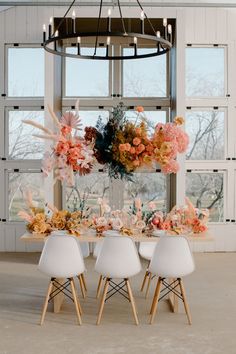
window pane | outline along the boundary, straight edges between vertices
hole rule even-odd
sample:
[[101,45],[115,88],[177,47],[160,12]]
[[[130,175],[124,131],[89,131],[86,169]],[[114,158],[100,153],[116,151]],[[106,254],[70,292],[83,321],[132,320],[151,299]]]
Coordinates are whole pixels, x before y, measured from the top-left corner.
[[[167,119],[166,115],[166,111],[144,111],[143,116],[145,119],[149,128],[150,133],[152,133],[155,127],[159,122],[164,123],[166,123],[166,119]],[[127,111],[126,113],[126,117],[131,121],[135,123],[135,122],[137,118],[137,113],[133,111]]]
[[225,95],[225,57],[224,48],[186,48],[186,95],[194,97],[209,97],[213,96],[217,97]]
[[8,96],[13,97],[27,97],[44,96],[44,52],[43,48],[21,48],[8,48]]
[[82,124],[81,128],[83,131],[85,127],[91,126],[95,127],[96,124],[99,117],[101,117],[102,122],[104,122],[105,124],[109,117],[109,111],[103,111],[105,110],[97,111],[86,111],[80,110],[79,114],[81,119],[81,122]]
[[[123,61],[123,96],[128,97],[167,97],[166,77],[167,73],[166,64],[166,55],[162,55],[160,56],[143,59],[133,60],[127,60]],[[153,49],[142,48],[138,49],[138,53],[143,54],[150,53],[154,51]],[[134,48],[124,48],[124,55],[132,55]]]
[[66,187],[66,208],[71,211],[79,210],[81,203],[85,203],[85,207],[91,208],[91,214],[99,214],[99,206],[97,203],[97,199],[101,197],[102,198],[106,198],[109,202],[109,179],[106,173],[92,173],[86,176],[82,176],[76,175],[75,180],[75,187]]
[[[74,97],[77,96],[109,96],[109,61],[103,60],[80,60],[72,58],[66,58],[66,77],[65,88],[66,90],[65,95]],[[85,55],[92,55],[94,51],[94,48],[81,48],[81,53]],[[76,54],[78,49],[72,47],[65,50],[69,53]],[[105,48],[97,48],[97,55],[104,55]]]
[[9,221],[22,221],[17,214],[22,208],[26,208],[24,196],[24,192],[29,189],[32,193],[34,202],[38,202],[38,207],[43,207],[44,202],[43,191],[43,177],[41,173],[29,173],[13,172],[8,173],[9,182],[8,199]]
[[193,110],[186,113],[186,130],[190,137],[190,143],[188,151],[186,155],[186,159],[199,160],[224,159],[224,111],[197,111]]
[[166,211],[166,178],[163,174],[159,173],[135,173],[133,177],[133,182],[125,182],[124,202],[124,206],[127,210],[131,206],[135,198],[140,198],[145,205],[152,201],[156,202],[157,208],[162,211]]
[[223,173],[187,173],[186,184],[187,189],[186,192],[187,197],[191,200],[195,207],[200,208],[208,208],[210,213],[209,221],[214,222],[223,222],[224,218],[224,197],[223,192],[224,188],[224,182]]
[[41,139],[33,138],[32,134],[38,133],[38,129],[26,124],[22,123],[22,119],[29,119],[37,123],[44,125],[44,111],[8,111],[9,133],[8,156],[9,159],[41,159],[43,155],[44,149],[44,143]]

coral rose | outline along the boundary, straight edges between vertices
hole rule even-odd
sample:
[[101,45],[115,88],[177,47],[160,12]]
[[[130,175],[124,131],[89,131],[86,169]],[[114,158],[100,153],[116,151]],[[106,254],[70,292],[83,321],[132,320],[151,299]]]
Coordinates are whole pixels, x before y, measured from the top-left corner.
[[137,137],[136,136],[133,140],[133,144],[136,146],[137,146],[141,143],[141,139]]
[[134,147],[131,147],[130,149],[130,153],[133,154],[135,154],[136,151]]
[[122,152],[126,151],[126,146],[125,145],[127,144],[120,144],[119,147],[120,152]]
[[72,129],[70,126],[64,125],[63,125],[61,129],[61,132],[63,136],[65,136],[71,133]]
[[143,152],[145,150],[145,146],[142,144],[141,144],[137,147],[136,151],[138,155],[139,154]]
[[128,143],[126,143],[125,146],[126,151],[130,151],[131,145]]

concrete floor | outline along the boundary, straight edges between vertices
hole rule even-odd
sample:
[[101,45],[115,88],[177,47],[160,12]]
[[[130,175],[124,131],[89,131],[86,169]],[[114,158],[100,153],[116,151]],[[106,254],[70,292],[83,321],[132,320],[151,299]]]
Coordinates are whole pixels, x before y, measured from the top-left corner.
[[[236,288],[235,275],[236,253],[195,254],[197,270],[185,280],[185,284],[193,319],[193,325],[189,326],[181,304],[179,314],[170,313],[167,301],[161,301],[154,325],[148,324],[151,295],[146,301],[139,289],[144,272],[130,280],[134,293],[138,309],[140,322],[139,326],[134,325],[130,304],[118,295],[112,298],[105,306],[103,318],[100,326],[95,325],[98,303],[95,298],[95,293],[97,282],[97,275],[93,270],[94,262],[93,258],[85,259],[88,272],[86,276],[89,289],[88,296],[85,300],[81,300],[83,312],[83,326],[77,326],[73,303],[66,302],[61,313],[53,314],[51,304],[42,328],[38,324],[48,279],[37,271],[37,264],[40,254],[0,253],[0,354],[46,354],[50,353],[65,354],[73,353],[84,354],[141,354],[145,353],[152,354],[201,354],[236,354]],[[153,294],[153,284],[150,294]]]

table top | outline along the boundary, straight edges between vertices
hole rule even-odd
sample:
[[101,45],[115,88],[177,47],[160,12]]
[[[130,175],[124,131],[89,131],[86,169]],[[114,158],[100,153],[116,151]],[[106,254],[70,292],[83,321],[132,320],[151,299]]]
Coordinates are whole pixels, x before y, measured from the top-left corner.
[[[44,234],[29,233],[25,233],[19,238],[23,241],[28,242],[44,242],[48,236]],[[186,238],[190,241],[212,241],[214,238],[208,231],[200,234],[191,234],[186,236]],[[105,237],[101,236],[97,236],[96,234],[87,232],[78,236],[77,237],[80,242],[98,242],[100,241]],[[127,237],[131,237],[135,242],[158,242],[158,241],[160,237],[154,236],[149,236],[145,234],[139,235],[141,234],[136,234]]]

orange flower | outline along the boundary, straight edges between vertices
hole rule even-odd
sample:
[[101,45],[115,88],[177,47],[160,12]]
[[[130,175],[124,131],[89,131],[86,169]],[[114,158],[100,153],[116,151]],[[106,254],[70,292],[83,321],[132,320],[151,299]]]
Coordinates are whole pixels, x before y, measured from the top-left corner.
[[182,125],[184,122],[184,118],[182,117],[175,117],[174,122],[176,125]]
[[142,153],[145,149],[145,146],[142,144],[140,144],[136,149],[137,154],[138,154]]
[[140,163],[139,160],[134,160],[133,163],[134,166],[137,167],[141,164]]
[[144,112],[144,108],[141,106],[137,106],[136,109],[137,112],[139,113]]
[[126,143],[125,146],[126,151],[130,151],[131,147],[132,146],[128,143]]
[[142,132],[141,128],[136,128],[135,130],[136,134],[140,136]]
[[63,127],[62,125],[61,132],[64,137],[65,135],[66,137],[66,135],[71,133],[72,129],[70,126],[64,125]]
[[60,154],[66,154],[68,152],[69,148],[69,145],[66,141],[65,143],[61,141],[59,141],[56,147],[56,152]]
[[120,144],[119,147],[120,152],[124,152],[126,150],[126,146],[125,145],[127,144]]
[[135,154],[136,151],[134,147],[131,147],[130,149],[130,153],[133,154]]
[[141,139],[137,137],[136,136],[133,140],[133,144],[136,146],[137,146],[141,143]]

